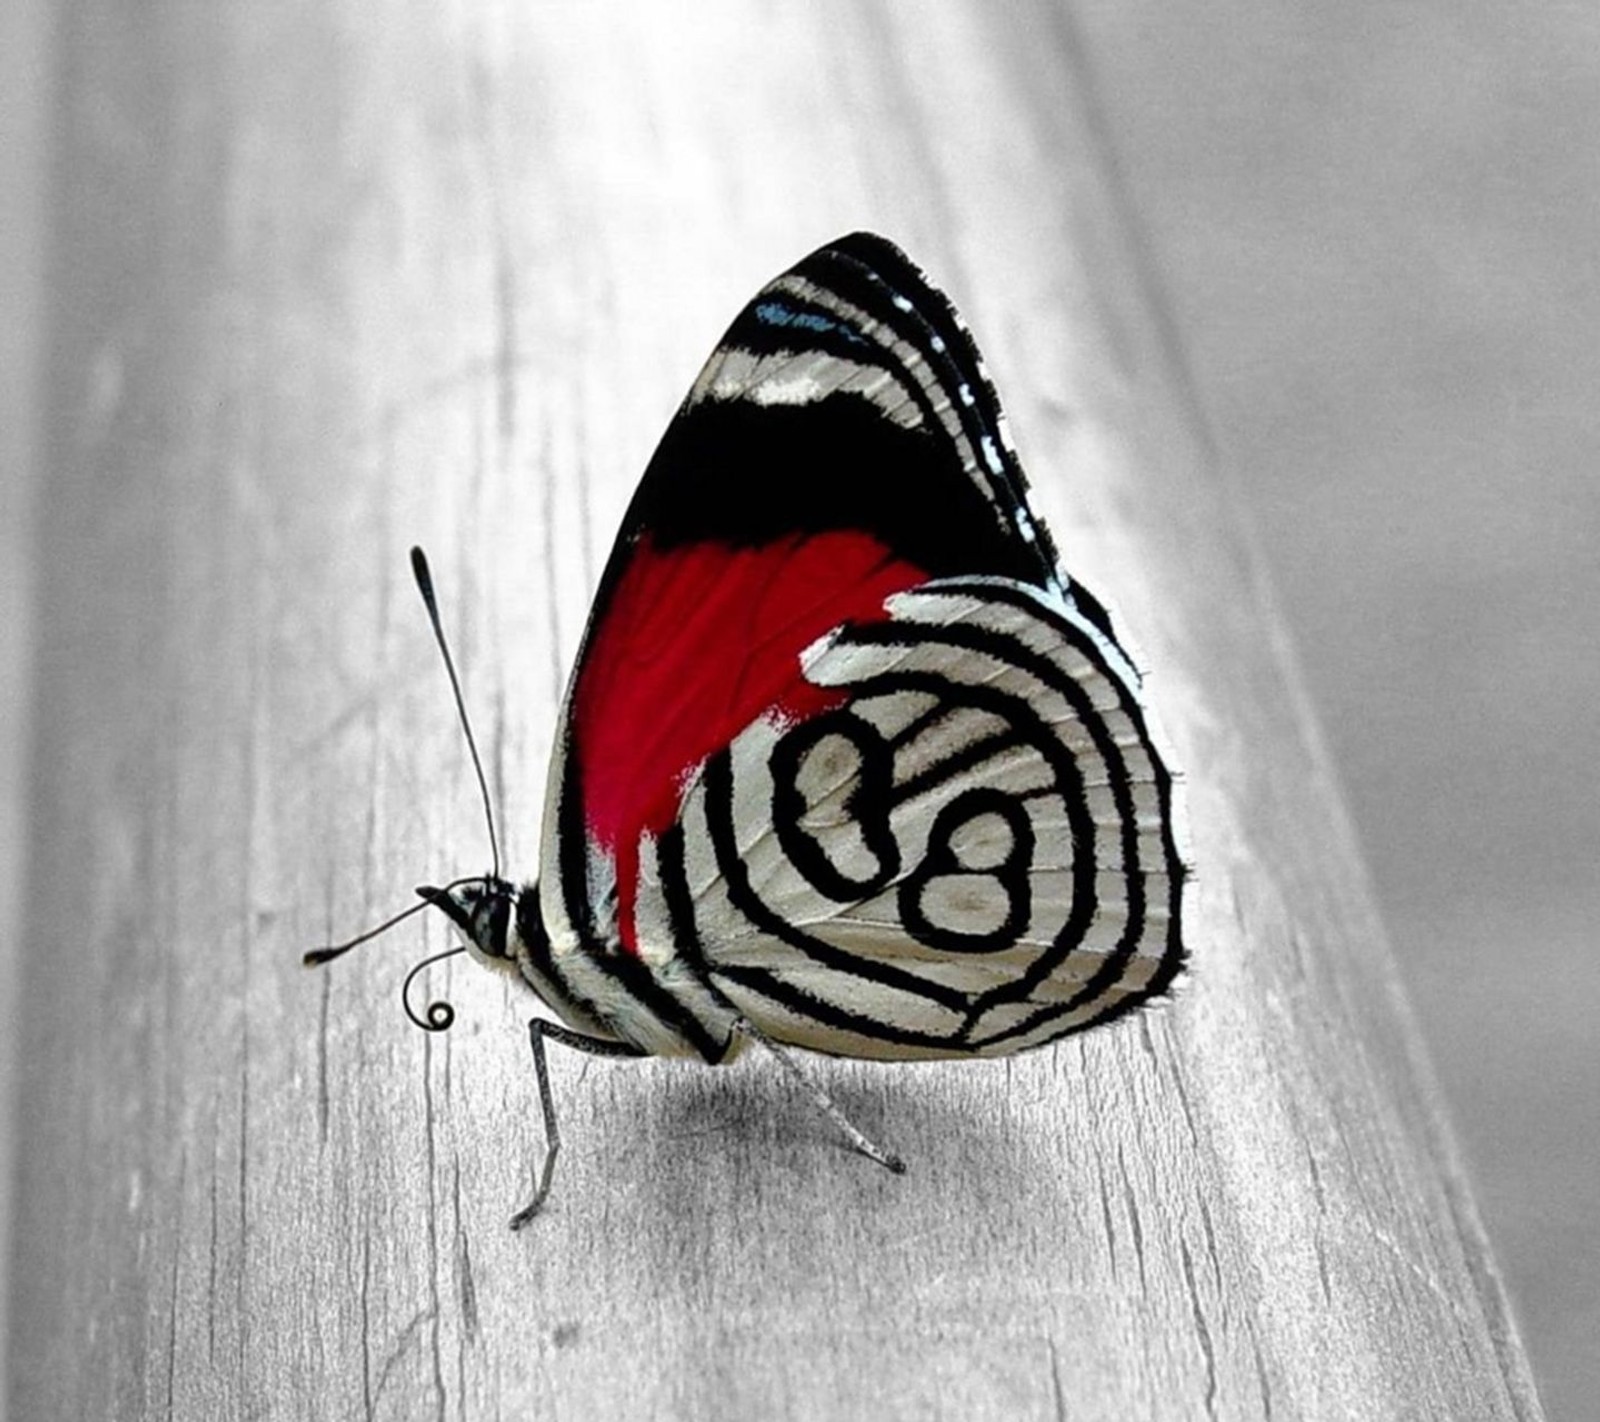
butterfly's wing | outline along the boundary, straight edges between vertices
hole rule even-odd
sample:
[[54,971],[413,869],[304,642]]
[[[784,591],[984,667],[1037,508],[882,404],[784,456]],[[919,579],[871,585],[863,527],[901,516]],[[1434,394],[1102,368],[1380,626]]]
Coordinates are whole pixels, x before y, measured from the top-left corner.
[[632,503],[605,572],[567,701],[547,804],[539,904],[554,966],[569,994],[652,1050],[714,1045],[732,1008],[778,1039],[848,1055],[909,1056],[1013,1051],[1106,1018],[1164,989],[1181,966],[1181,866],[1172,839],[1170,778],[1147,733],[1136,676],[1099,604],[1061,575],[1048,533],[1033,514],[1000,407],[970,336],[945,297],[888,241],[859,233],[821,248],[761,291],[729,328],[665,435]]

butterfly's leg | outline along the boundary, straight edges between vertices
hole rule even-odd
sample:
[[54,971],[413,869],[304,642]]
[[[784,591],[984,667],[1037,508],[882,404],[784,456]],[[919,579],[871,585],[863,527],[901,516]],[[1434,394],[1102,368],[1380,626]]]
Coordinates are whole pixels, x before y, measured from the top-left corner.
[[878,1145],[853,1124],[825,1091],[809,1079],[787,1052],[746,1018],[739,1018],[734,1029],[759,1044],[775,1058],[794,1082],[809,1095],[814,1103],[850,1141],[857,1150],[895,1174],[904,1173],[906,1164],[899,1155]]
[[530,1203],[511,1218],[510,1227],[517,1231],[540,1211],[550,1191],[556,1159],[560,1149],[560,1137],[549,1080],[544,1041],[547,1037],[563,1045],[595,1055],[615,1057],[637,1057],[645,1054],[629,1044],[592,1037],[540,1018],[532,1018],[529,1023],[530,1044],[533,1057],[541,1104],[546,1140],[546,1150],[533,1198]]

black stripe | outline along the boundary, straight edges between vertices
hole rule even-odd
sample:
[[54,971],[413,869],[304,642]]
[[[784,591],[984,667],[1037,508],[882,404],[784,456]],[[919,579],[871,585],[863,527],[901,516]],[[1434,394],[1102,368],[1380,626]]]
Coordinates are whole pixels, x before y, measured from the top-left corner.
[[[524,890],[519,897],[517,907],[518,931],[534,968],[554,989],[553,996],[564,998],[577,1012],[591,1019],[595,1023],[610,1030],[610,1016],[584,993],[577,990],[554,961],[549,938],[538,904],[538,891],[536,885]],[[561,1004],[552,1001],[551,1005],[559,1010]]]
[[657,1020],[675,1031],[709,1063],[719,1062],[727,1052],[727,1037],[716,1037],[679,997],[663,986],[643,960],[629,953],[592,955],[590,960],[627,991]]
[[929,786],[954,777],[977,766],[1001,753],[1024,743],[1014,731],[1007,729],[975,740],[921,770],[902,784],[893,788],[889,796],[891,804],[898,805],[919,795]]
[[[1038,581],[1027,552],[955,459],[955,449],[942,429],[908,428],[890,420],[864,396],[837,392],[805,405],[763,405],[744,399],[700,401],[674,419],[658,448],[629,512],[595,604],[595,616],[603,616],[613,586],[621,577],[636,541],[647,535],[658,549],[711,541],[734,547],[762,547],[787,538],[837,530],[865,532],[932,577],[978,573]],[[927,398],[913,385],[912,401]]]
[[898,750],[948,715],[951,708],[936,700],[934,704],[907,723],[904,727],[889,738],[890,749]]
[[[676,957],[708,994],[726,1008],[731,1016],[738,1016],[737,1009],[722,996],[710,979],[693,907],[693,897],[688,884],[685,853],[685,832],[681,820],[677,820],[663,832],[657,843],[657,856],[663,896],[667,909]],[[731,1035],[719,1043],[714,1056],[701,1047],[701,1055],[713,1065],[725,1057],[732,1040]]]
[[693,897],[687,882],[685,832],[681,820],[676,820],[662,834],[656,847],[664,901],[666,905],[676,953],[691,967],[699,980],[706,982],[706,964],[693,906]]
[[[580,942],[588,944],[597,939],[593,906],[591,902],[587,856],[587,831],[581,782],[581,749],[574,735],[571,720],[577,701],[577,680],[576,676],[564,707],[558,733],[563,751],[560,797],[557,809],[557,840],[558,882],[563,906],[573,930]],[[585,635],[585,644],[593,634],[599,620],[591,613],[591,621]],[[579,677],[584,665],[580,651]]]
[[962,1048],[962,1030],[946,1035],[919,1032],[876,1018],[850,1012],[793,984],[773,978],[767,970],[741,965],[726,965],[715,969],[718,976],[752,990],[800,1015],[827,1027],[872,1039],[951,1052]]

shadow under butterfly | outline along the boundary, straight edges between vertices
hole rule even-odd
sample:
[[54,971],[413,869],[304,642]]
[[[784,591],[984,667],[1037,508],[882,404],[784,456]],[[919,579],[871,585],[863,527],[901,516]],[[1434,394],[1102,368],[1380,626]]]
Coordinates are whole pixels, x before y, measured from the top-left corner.
[[[1174,840],[1173,779],[1150,738],[1138,675],[1098,601],[1061,572],[1051,537],[1032,511],[1002,411],[971,336],[949,302],[891,242],[862,232],[825,245],[766,286],[732,322],[671,423],[627,511],[596,596],[564,707],[547,784],[538,882],[521,887],[504,878],[487,788],[421,550],[412,563],[448,671],[484,798],[492,871],[417,891],[423,902],[357,938],[304,955],[322,964],[430,905],[446,913],[475,960],[522,979],[557,1017],[528,1024],[547,1141],[532,1200],[510,1222],[519,1229],[547,1200],[560,1143],[545,1056],[545,1039],[601,1056],[688,1056],[718,1065],[752,1041],[771,1053],[863,1154],[898,1172],[901,1159],[863,1135],[799,1069],[787,1048],[885,1061],[1015,1054],[1113,1019],[1166,992],[1185,962],[1180,915],[1186,870]],[[416,974],[443,954],[416,965],[402,990],[409,1016],[428,1031],[448,1028],[454,1012],[438,1001],[420,1018],[408,1001]]]

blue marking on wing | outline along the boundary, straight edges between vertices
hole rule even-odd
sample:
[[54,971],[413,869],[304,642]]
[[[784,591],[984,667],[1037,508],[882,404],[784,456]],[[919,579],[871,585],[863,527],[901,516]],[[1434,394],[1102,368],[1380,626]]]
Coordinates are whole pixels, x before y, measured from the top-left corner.
[[764,301],[755,305],[754,313],[759,320],[766,324],[784,327],[793,327],[821,333],[836,333],[855,344],[867,344],[858,332],[828,317],[814,312],[800,311],[776,301]]

